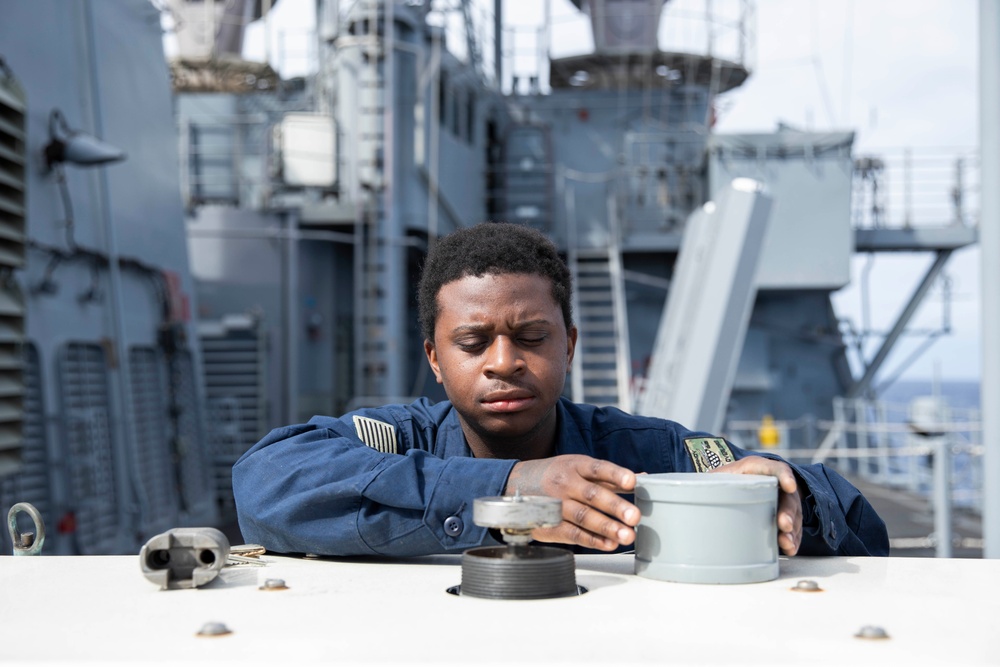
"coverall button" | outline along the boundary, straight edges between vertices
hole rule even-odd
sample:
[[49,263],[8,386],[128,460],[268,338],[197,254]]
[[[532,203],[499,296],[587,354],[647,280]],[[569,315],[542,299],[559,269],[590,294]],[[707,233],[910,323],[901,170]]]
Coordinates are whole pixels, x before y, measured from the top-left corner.
[[444,529],[447,535],[453,537],[457,537],[463,532],[464,524],[461,518],[457,516],[450,516],[444,520]]
[[836,527],[834,521],[831,520],[830,525],[830,536],[832,539],[836,539],[837,535]]

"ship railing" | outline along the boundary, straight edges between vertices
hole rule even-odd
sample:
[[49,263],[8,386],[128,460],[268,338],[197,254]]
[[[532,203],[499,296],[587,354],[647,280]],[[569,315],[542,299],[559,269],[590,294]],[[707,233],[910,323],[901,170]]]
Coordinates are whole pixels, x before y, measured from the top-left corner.
[[[505,25],[501,36],[503,80],[500,87],[505,93],[550,92],[549,63],[550,59],[582,55],[593,51],[592,29],[588,15],[574,8],[546,13],[540,9],[534,11],[531,3],[525,3],[516,23]],[[755,6],[748,0],[673,0],[664,7],[658,31],[658,46],[661,51],[694,55],[703,58],[722,60],[752,71],[756,59]],[[674,76],[673,72],[664,71],[662,76]],[[541,7],[548,3],[536,3]]]
[[[961,509],[981,517],[983,508],[983,458],[982,427],[979,410],[943,407],[940,413],[929,420],[915,409],[915,404],[904,406],[870,400],[837,398],[834,404],[835,419],[775,421],[779,435],[777,447],[763,447],[759,435],[760,421],[730,420],[725,434],[734,444],[753,451],[771,451],[795,463],[824,463],[846,476],[926,500],[934,518],[934,531],[924,546],[935,546],[938,557],[950,557],[952,548],[951,517],[953,509]],[[800,444],[815,435],[804,436],[807,428],[827,433],[818,447],[805,447]]]
[[[778,446],[772,448],[762,447],[758,435],[760,421],[744,420],[730,420],[725,435],[739,446],[756,451],[772,451],[790,460],[806,463],[824,463],[844,472],[884,486],[902,489],[921,495],[933,492],[935,455],[943,448],[952,462],[951,478],[952,496],[956,505],[979,511],[982,500],[982,469],[976,460],[985,453],[981,440],[981,423],[974,415],[979,411],[968,411],[969,418],[935,424],[932,432],[916,426],[911,422],[898,422],[837,419],[833,420],[776,420],[775,424],[780,434]],[[808,426],[828,434],[819,447],[800,445],[806,438],[797,436]]]
[[978,152],[973,148],[966,147],[910,148],[905,147],[855,151],[851,217],[854,228],[898,228],[960,226],[974,226],[978,225],[980,184]]
[[179,152],[182,198],[188,210],[202,204],[224,204],[247,208],[261,208],[269,195],[271,177],[269,167],[268,133],[271,124],[267,114],[192,116],[181,119],[179,130]]

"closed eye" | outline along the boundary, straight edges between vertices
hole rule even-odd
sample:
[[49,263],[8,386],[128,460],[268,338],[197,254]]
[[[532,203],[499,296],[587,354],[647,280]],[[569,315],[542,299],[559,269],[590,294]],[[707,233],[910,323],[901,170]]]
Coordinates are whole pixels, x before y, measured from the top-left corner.
[[474,353],[480,351],[485,348],[486,342],[482,340],[474,340],[470,341],[457,341],[456,344],[459,349],[465,352]]

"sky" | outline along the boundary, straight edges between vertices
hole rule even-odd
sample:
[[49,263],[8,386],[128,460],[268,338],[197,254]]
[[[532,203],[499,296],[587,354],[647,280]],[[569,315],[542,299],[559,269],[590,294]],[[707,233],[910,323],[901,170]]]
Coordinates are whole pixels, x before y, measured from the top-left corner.
[[[877,155],[887,161],[890,186],[888,224],[900,224],[909,209],[912,225],[948,225],[955,219],[950,192],[955,183],[955,159],[964,158],[965,222],[974,224],[977,216],[978,68],[977,0],[759,0],[753,4],[754,48],[750,51],[751,76],[742,87],[721,97],[716,132],[774,132],[779,122],[810,130],[853,130],[856,134],[854,155]],[[979,301],[979,248],[975,247],[955,252],[945,270],[948,286],[937,283],[910,324],[913,330],[938,330],[947,324],[951,334],[938,338],[913,364],[904,364],[924,338],[905,336],[885,364],[881,380],[889,379],[905,366],[904,379],[970,380],[979,378],[980,340]],[[855,330],[888,331],[933,259],[930,254],[878,254],[873,259],[862,255],[853,260],[851,285],[833,295],[838,316],[850,319]],[[260,57],[265,51],[285,76],[305,73],[312,54],[305,36],[312,27],[314,0],[279,0],[266,26],[261,22],[248,30],[245,55]],[[568,0],[551,0],[551,52],[557,56],[588,52],[593,44],[584,19]],[[660,28],[660,48],[682,50],[690,37],[703,44],[703,38],[684,28],[690,17],[703,13],[707,0],[672,0]],[[542,20],[542,0],[505,0],[505,22],[531,26]],[[708,3],[720,14],[739,12],[739,0],[712,0]],[[904,199],[906,150],[911,157],[909,206]],[[882,339],[869,336],[864,353],[870,360]],[[861,287],[865,274],[870,287],[865,308]],[[494,3],[481,0],[477,15],[485,15]],[[719,37],[717,48],[726,50],[725,36]]]
[[[903,149],[911,149],[913,171],[912,218],[915,224],[945,225],[954,219],[947,193],[954,184],[954,156],[975,156],[978,138],[977,0],[843,0],[820,2],[813,0],[762,0],[757,6],[757,65],[749,83],[733,94],[717,128],[722,133],[774,128],[778,120],[813,129],[852,129],[857,133],[854,154],[876,154],[902,165]],[[954,253],[945,269],[951,291],[950,335],[938,339],[906,373],[910,378],[973,379],[979,377],[979,246]],[[875,258],[870,273],[869,321],[874,330],[884,331],[891,327],[933,258],[928,254],[890,256],[882,253]],[[855,258],[852,285],[834,296],[837,312],[862,323],[861,284],[867,257]],[[941,286],[934,288],[911,323],[914,330],[939,328],[945,318]],[[908,337],[885,364],[891,376],[921,340]],[[977,212],[978,171],[967,174],[969,208]],[[889,210],[890,222],[901,222],[905,209],[900,196]],[[894,183],[902,183],[903,169],[889,173]],[[868,358],[880,340],[874,339],[868,347]]]

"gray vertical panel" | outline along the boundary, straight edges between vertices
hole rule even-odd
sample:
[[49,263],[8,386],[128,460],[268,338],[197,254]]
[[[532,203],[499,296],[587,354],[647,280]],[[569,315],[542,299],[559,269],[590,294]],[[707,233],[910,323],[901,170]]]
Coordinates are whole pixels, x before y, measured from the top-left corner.
[[208,419],[207,435],[209,440],[216,497],[224,519],[234,517],[235,507],[232,491],[231,469],[236,460],[263,435],[263,394],[262,366],[263,352],[259,326],[255,324],[244,328],[220,328],[201,337]]
[[110,402],[106,360],[103,347],[95,344],[68,343],[60,350],[57,369],[64,427],[63,452],[70,480],[71,507],[75,514],[78,549],[84,554],[109,553],[115,551],[119,515],[111,437],[109,407]]
[[980,264],[982,365],[981,396],[984,454],[983,500],[984,558],[1000,558],[1000,416],[996,408],[1000,400],[1000,348],[996,345],[1000,332],[1000,263],[996,260],[1000,252],[1000,193],[994,185],[1000,177],[1000,135],[995,119],[1000,111],[1000,6],[989,0],[979,0],[980,128],[981,183],[991,185],[981,188],[980,242],[982,255]]
[[[193,357],[187,349],[176,353],[174,358],[171,381],[174,385],[175,399],[180,410],[177,426],[182,506],[186,512],[191,513],[202,507],[210,516],[214,511],[214,499],[210,480],[211,464],[202,423],[202,417],[196,389]],[[203,523],[210,523],[206,517]]]
[[[16,502],[29,502],[37,508],[50,531],[56,528],[56,518],[51,513],[49,481],[49,462],[44,424],[44,408],[39,355],[34,345],[29,343],[23,347],[24,408],[22,464],[18,473],[0,479],[0,513],[5,522],[7,510]],[[12,552],[12,546],[8,532],[5,528],[0,533],[0,541],[4,555]]]
[[164,362],[162,356],[155,348],[134,346],[129,350],[134,434],[132,443],[139,479],[138,493],[142,494],[144,511],[141,521],[140,532],[145,535],[152,535],[167,529],[177,520],[177,499],[175,469],[169,439],[171,431],[168,421],[168,395]]
[[640,414],[674,419],[694,430],[718,432],[721,428],[756,293],[753,277],[757,267],[771,201],[757,182],[738,178],[714,203],[708,203],[689,220],[666,306],[662,315],[651,362],[648,382],[635,410]]
[[[25,95],[20,86],[6,68],[0,68],[0,268],[5,276],[24,265],[26,213],[25,207],[26,171]],[[21,368],[20,347],[24,340],[24,299],[15,281],[5,279],[0,282],[0,475],[15,470],[20,459],[24,388]]]

